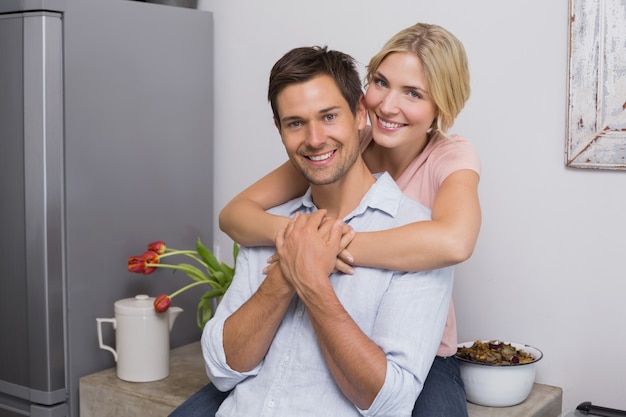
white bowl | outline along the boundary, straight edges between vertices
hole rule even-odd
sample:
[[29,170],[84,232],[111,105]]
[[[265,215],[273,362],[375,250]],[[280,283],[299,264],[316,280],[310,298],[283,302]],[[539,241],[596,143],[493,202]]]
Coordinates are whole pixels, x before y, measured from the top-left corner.
[[[492,407],[504,407],[516,405],[524,401],[530,393],[534,384],[536,371],[535,364],[544,356],[539,349],[524,344],[509,342],[504,342],[531,355],[535,360],[521,364],[485,364],[471,361],[457,356],[461,375],[465,388],[467,400],[478,405]],[[458,345],[458,347],[471,347],[474,342],[466,342]]]

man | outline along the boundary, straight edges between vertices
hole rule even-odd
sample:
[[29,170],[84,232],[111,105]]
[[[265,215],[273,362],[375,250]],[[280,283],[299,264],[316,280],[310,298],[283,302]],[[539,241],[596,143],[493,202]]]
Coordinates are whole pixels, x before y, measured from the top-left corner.
[[[272,209],[272,213],[294,217],[290,224],[277,235],[276,248],[242,248],[238,256],[235,279],[203,333],[202,346],[208,374],[213,384],[222,391],[232,390],[217,412],[217,416],[345,416],[360,415],[410,416],[441,339],[452,288],[452,270],[448,268],[418,273],[404,273],[387,270],[357,267],[353,276],[332,272],[341,246],[343,223],[326,221],[326,217],[342,219],[356,231],[380,230],[430,218],[428,210],[402,194],[388,174],[372,175],[360,157],[359,130],[365,127],[366,117],[359,76],[352,59],[344,54],[324,48],[294,48],[275,64],[270,75],[269,96],[277,127],[290,160],[311,184],[305,196]],[[273,265],[266,277],[262,272],[267,260],[277,250],[280,265]]]

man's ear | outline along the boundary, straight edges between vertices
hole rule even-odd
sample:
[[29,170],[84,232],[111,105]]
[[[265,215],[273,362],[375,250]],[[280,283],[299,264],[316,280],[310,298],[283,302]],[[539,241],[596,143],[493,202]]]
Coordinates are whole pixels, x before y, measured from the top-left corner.
[[358,106],[356,114],[357,121],[358,125],[358,129],[361,130],[365,128],[367,124],[367,110],[365,102],[365,98],[364,95],[361,95]]

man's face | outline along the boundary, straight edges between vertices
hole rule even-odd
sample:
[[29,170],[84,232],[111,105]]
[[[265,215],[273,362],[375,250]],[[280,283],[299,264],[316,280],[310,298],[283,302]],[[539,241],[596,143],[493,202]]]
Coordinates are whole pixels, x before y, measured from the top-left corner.
[[363,103],[359,103],[356,118],[351,112],[347,102],[331,77],[323,75],[306,82],[287,86],[277,97],[277,106],[281,123],[276,122],[289,158],[294,165],[312,185],[321,185],[333,183],[344,176],[359,156],[359,129],[365,128],[366,114]]

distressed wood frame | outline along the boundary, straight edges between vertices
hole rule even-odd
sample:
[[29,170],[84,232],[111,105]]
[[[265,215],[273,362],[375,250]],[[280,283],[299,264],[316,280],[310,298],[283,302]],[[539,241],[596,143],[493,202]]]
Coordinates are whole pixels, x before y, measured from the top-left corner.
[[568,109],[566,159],[566,166],[578,168],[588,168],[622,170],[626,169],[626,0],[570,0],[570,29],[568,83]]

